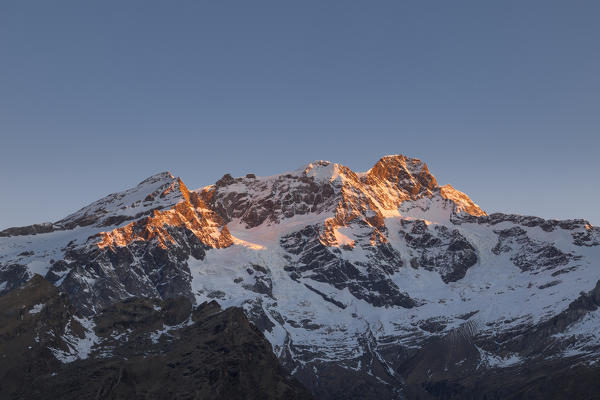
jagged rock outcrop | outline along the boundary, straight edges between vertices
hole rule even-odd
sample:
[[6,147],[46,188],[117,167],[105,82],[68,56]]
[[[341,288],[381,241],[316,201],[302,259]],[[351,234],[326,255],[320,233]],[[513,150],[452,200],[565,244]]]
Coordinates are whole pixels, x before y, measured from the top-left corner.
[[410,265],[414,268],[424,268],[438,271],[443,281],[447,283],[456,281],[464,277],[468,269],[477,263],[478,258],[475,247],[456,229],[451,230],[445,226],[433,226],[431,230],[423,220],[403,221],[400,233],[404,235],[410,257]]

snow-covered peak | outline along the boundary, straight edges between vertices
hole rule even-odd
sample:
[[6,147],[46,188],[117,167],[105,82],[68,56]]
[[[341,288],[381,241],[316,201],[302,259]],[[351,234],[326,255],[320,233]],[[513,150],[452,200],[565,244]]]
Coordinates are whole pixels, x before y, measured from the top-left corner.
[[319,161],[315,161],[304,166],[300,169],[302,176],[312,178],[316,181],[322,183],[340,181],[351,171],[348,168],[336,163],[321,160]]
[[[406,202],[413,202],[422,199],[416,207],[421,208],[425,206],[424,200],[436,197],[444,210],[443,215],[450,215],[454,212],[464,212],[477,216],[485,214],[466,195],[448,186],[442,192],[435,178],[421,160],[400,155],[390,155],[382,158],[367,172],[358,174],[343,165],[322,160],[312,162],[290,172],[264,177],[257,177],[252,174],[236,178],[226,173],[216,184],[194,191],[201,195],[207,203],[212,203],[226,221],[238,218],[253,228],[265,222],[271,224],[299,215],[311,214],[318,215],[324,213],[338,216],[336,224],[358,217],[376,225],[381,225],[376,221],[385,215],[399,215],[401,205]],[[406,210],[413,207],[407,203],[403,206]]]
[[[522,350],[537,342],[553,358],[568,346],[593,346],[595,360],[600,349],[599,314],[588,306],[598,302],[600,288],[586,295],[598,281],[598,257],[600,253],[600,230],[583,220],[561,221],[502,214],[486,215],[468,196],[449,185],[440,187],[423,161],[399,155],[382,157],[367,173],[356,174],[345,166],[318,160],[292,172],[266,177],[247,176],[235,178],[227,174],[213,185],[189,193],[182,181],[167,172],[156,174],[132,188],[100,199],[56,224],[36,225],[24,233],[0,232],[0,294],[17,287],[36,272],[68,294],[76,307],[89,315],[118,300],[133,297],[186,297],[199,303],[217,300],[223,307],[240,306],[271,342],[274,351],[298,377],[314,380],[331,366],[378,379],[391,379],[387,371],[399,370],[395,354],[412,354],[430,343],[451,343],[466,331],[478,348],[486,364],[499,359],[512,360],[514,353],[525,359],[538,350]],[[51,310],[46,302],[36,300],[25,312],[25,318],[35,318]],[[372,360],[384,360],[390,356],[390,369],[373,368]],[[523,342],[522,331],[531,327],[538,337]],[[568,328],[560,334],[568,339],[556,346],[557,325]],[[496,332],[509,339],[498,342]],[[462,361],[445,364],[459,366]]]
[[183,200],[184,196],[181,190],[182,182],[169,172],[162,172],[151,176],[132,188],[119,192],[111,194],[73,213],[57,223],[68,229],[78,226],[85,226],[95,224],[101,226],[117,225],[123,222],[148,214],[151,210],[167,208]]
[[140,182],[137,186],[141,186],[153,184],[161,182],[163,183],[170,182],[176,179],[169,171],[164,171],[159,173],[158,173],[151,176],[147,178]]
[[427,165],[418,159],[407,157],[403,155],[388,155],[383,157],[368,171],[364,173],[356,173],[343,165],[324,160],[320,160],[309,163],[294,171],[294,175],[300,175],[314,178],[319,181],[334,181],[342,175],[347,176],[366,176],[368,175],[388,180],[397,181],[401,178],[409,180],[422,180],[427,186],[432,188],[438,186],[434,176],[429,171]]

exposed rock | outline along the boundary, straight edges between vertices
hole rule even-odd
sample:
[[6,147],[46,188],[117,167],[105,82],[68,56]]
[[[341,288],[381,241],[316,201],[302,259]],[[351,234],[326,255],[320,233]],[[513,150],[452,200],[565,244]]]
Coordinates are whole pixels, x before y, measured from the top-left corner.
[[444,226],[435,226],[430,230],[425,221],[419,220],[415,221],[406,221],[402,224],[408,231],[401,232],[410,250],[412,268],[424,268],[438,271],[445,282],[454,282],[464,277],[468,269],[478,262],[476,250],[470,242],[456,229],[451,231]]
[[[184,298],[164,302],[147,299],[132,299],[115,304],[95,317],[95,341],[92,353],[66,363],[58,361],[48,347],[68,346],[63,338],[77,320],[65,297],[60,295],[56,288],[38,276],[21,289],[14,290],[0,299],[0,351],[3,361],[0,365],[0,391],[4,397],[16,399],[95,399],[99,398],[128,399],[196,398],[209,399],[311,399],[310,393],[288,375],[278,364],[269,344],[258,330],[250,324],[240,309],[232,308],[222,311],[216,303],[202,304],[192,312],[191,303]],[[80,336],[85,337],[84,328],[79,326]]]
[[47,223],[28,225],[30,226],[8,228],[0,232],[0,237],[18,236],[27,235],[32,235],[44,233],[48,233],[62,228],[52,223],[47,222]]
[[[389,277],[402,263],[397,255],[386,251],[386,246],[374,248],[375,254],[372,258],[373,262],[366,266],[361,263],[352,263],[338,256],[335,251],[320,242],[318,229],[313,226],[308,226],[301,231],[283,237],[280,242],[282,247],[291,254],[295,255],[295,261],[290,260],[290,265],[286,266],[285,270],[297,279],[300,277],[328,284],[340,290],[346,288],[356,297],[372,304],[377,307],[392,306],[398,306],[409,308],[416,306],[415,301],[399,289]],[[313,285],[306,285],[309,289],[315,291]],[[327,297],[321,291],[316,292],[323,296]],[[339,302],[333,303],[340,306]]]
[[29,280],[30,276],[29,271],[26,265],[18,264],[10,264],[5,266],[0,266],[0,280],[3,284],[0,290],[0,295],[6,293],[12,289],[17,288],[21,286]]
[[492,250],[495,254],[510,252],[512,262],[523,271],[542,268],[546,269],[564,265],[575,258],[571,255],[563,252],[550,243],[546,243],[529,238],[525,230],[519,227],[511,228],[494,232],[498,234],[498,242]]

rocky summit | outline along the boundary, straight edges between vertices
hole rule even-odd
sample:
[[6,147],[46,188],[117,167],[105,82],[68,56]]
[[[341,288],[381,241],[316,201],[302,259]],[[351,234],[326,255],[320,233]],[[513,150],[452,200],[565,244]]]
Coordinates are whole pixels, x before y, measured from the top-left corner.
[[193,190],[168,172],[154,175],[130,189],[96,201],[59,221],[0,231],[0,354],[0,391],[4,398],[140,398],[191,398],[444,399],[592,399],[600,397],[600,229],[583,220],[547,220],[536,217],[498,213],[488,214],[465,194],[449,185],[440,186],[424,162],[400,155],[382,157],[368,172],[356,172],[340,164],[317,160],[294,171],[267,177],[225,175],[213,185]]

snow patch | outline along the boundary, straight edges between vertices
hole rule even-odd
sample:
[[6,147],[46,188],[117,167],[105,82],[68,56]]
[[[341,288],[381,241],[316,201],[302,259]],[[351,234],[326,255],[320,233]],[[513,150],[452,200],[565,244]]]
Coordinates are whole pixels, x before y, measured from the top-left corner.
[[43,309],[45,305],[42,303],[34,305],[31,309],[30,309],[28,313],[31,314],[35,314],[39,313]]
[[504,357],[498,356],[484,350],[476,346],[479,352],[480,356],[480,366],[492,368],[504,368],[512,366],[520,363],[523,361],[519,356],[515,354],[511,354]]
[[100,342],[94,331],[95,324],[92,320],[85,318],[80,318],[75,316],[73,317],[84,329],[84,337],[81,338],[73,334],[71,327],[71,320],[67,325],[65,335],[61,336],[69,349],[69,351],[66,351],[58,349],[51,349],[56,358],[63,363],[69,363],[79,359],[84,359],[88,358],[92,351],[93,345]]

